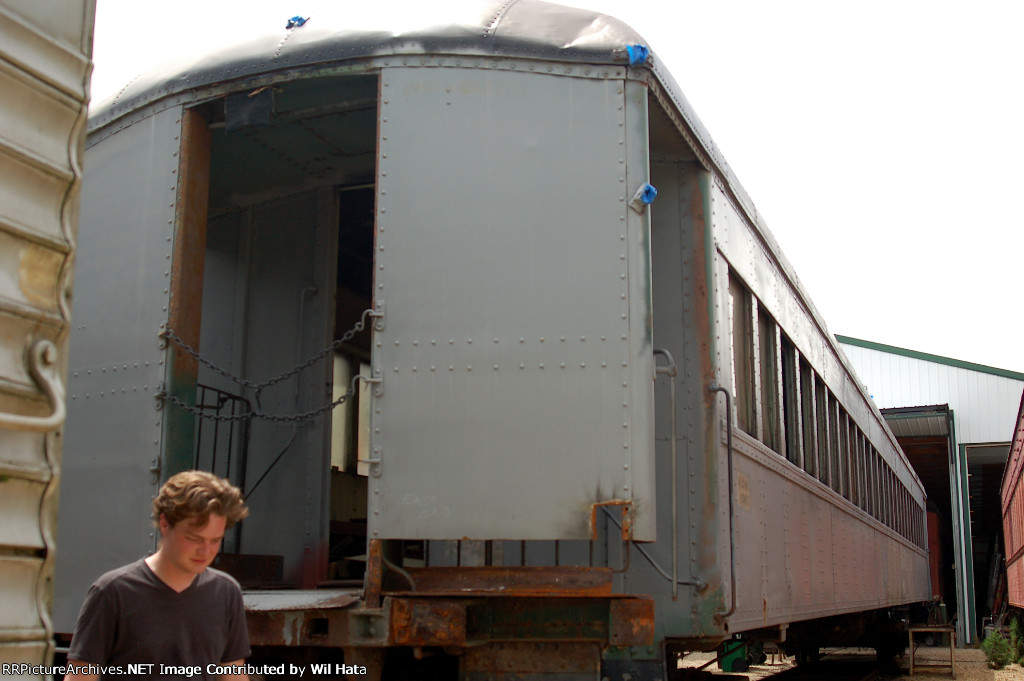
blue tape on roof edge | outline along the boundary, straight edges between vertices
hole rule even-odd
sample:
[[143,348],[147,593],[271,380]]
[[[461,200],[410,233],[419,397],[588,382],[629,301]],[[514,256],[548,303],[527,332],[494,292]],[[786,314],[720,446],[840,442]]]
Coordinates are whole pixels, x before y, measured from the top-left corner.
[[637,44],[635,45],[628,45],[626,48],[630,65],[635,66],[645,63],[647,61],[649,54],[649,48],[644,45]]
[[286,25],[286,29],[290,29],[303,26],[308,20],[308,17],[303,17],[300,15],[296,15],[289,19]]

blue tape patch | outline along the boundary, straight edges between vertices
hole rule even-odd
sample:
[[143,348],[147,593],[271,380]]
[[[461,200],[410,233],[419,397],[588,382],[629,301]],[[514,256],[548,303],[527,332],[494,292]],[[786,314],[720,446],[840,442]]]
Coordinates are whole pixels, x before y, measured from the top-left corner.
[[628,45],[626,48],[630,65],[635,66],[645,63],[649,56],[650,52],[648,46],[638,44],[636,45]]
[[644,183],[638,187],[633,197],[629,203],[630,207],[639,214],[643,214],[646,209],[655,199],[657,195],[657,189],[652,185],[648,183]]
[[289,19],[286,25],[286,29],[291,29],[302,26],[308,21],[308,17],[303,17],[300,15],[296,15]]

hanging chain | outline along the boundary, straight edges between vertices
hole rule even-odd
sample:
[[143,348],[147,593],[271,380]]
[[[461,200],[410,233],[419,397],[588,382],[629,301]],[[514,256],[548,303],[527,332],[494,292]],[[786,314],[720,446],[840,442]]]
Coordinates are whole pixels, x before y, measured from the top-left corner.
[[[171,328],[164,328],[159,337],[169,341],[197,361],[223,377],[254,392],[259,405],[259,396],[265,388],[281,382],[306,370],[337,350],[366,328],[367,317],[380,317],[384,313],[371,309],[363,310],[359,321],[340,338],[336,340],[329,346],[295,367],[281,374],[262,382],[256,382],[237,376],[213,363],[184,341]],[[219,415],[186,403],[177,397],[161,390],[156,394],[157,399],[173,404],[189,413],[208,420],[221,421],[240,421],[252,419],[260,419],[277,422],[296,422],[312,420],[332,410],[349,399],[355,393],[356,385],[359,380],[369,383],[380,383],[380,379],[357,375],[352,380],[346,393],[336,400],[312,410],[297,414],[285,415],[268,414],[257,407],[241,414]]]
[[296,414],[284,415],[269,414],[257,408],[240,414],[216,414],[187,403],[177,397],[162,390],[157,393],[156,398],[173,404],[185,411],[204,419],[223,422],[233,422],[256,419],[282,423],[312,421],[323,414],[331,411],[348,400],[355,392],[357,382],[361,380],[368,383],[379,383],[380,379],[358,375],[353,378],[345,395],[327,404],[312,410]]

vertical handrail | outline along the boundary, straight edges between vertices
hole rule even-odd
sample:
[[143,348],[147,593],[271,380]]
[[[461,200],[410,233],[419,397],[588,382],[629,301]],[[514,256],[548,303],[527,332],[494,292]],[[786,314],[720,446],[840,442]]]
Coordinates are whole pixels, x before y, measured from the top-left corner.
[[732,428],[732,400],[731,395],[727,389],[713,382],[709,387],[710,392],[722,392],[726,397],[727,410],[726,415],[727,445],[728,487],[729,537],[730,547],[730,582],[731,588],[730,609],[719,617],[723,620],[735,613],[736,607],[736,586],[734,520],[733,495],[733,451]]
[[[246,475],[250,428],[250,419],[236,418],[241,414],[251,413],[252,409],[248,399],[199,382],[196,386],[196,409],[198,414],[192,467],[199,470],[206,470],[226,478],[241,489],[246,490]],[[241,524],[236,524],[233,531],[234,541],[233,552],[241,553]],[[217,468],[220,453],[224,453],[223,475]],[[203,426],[206,420],[213,421],[211,436],[209,426]],[[221,431],[222,424],[227,428],[225,437]]]
[[655,349],[653,354],[663,356],[669,364],[658,366],[656,358],[656,375],[667,375],[669,379],[670,390],[671,432],[670,448],[671,452],[671,468],[672,490],[671,500],[672,512],[672,597],[673,601],[678,600],[678,519],[677,432],[676,388],[675,379],[678,375],[678,368],[670,352],[666,349]]

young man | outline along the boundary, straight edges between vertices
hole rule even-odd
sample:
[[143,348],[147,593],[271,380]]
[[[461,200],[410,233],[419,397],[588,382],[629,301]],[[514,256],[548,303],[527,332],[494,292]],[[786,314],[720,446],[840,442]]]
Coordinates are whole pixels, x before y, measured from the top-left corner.
[[225,531],[248,514],[239,489],[209,473],[191,470],[171,477],[162,487],[153,503],[153,517],[162,537],[156,553],[103,575],[91,586],[79,614],[68,655],[69,672],[65,679],[76,681],[99,678],[101,667],[116,667],[114,673],[128,674],[129,665],[151,665],[131,668],[157,678],[248,678],[240,667],[250,652],[242,598],[238,582],[223,572],[208,567],[217,555]]

